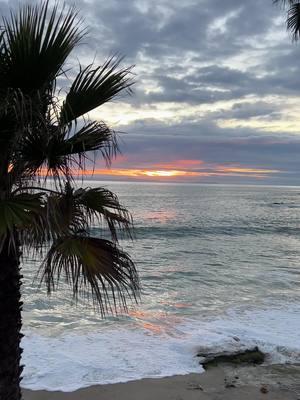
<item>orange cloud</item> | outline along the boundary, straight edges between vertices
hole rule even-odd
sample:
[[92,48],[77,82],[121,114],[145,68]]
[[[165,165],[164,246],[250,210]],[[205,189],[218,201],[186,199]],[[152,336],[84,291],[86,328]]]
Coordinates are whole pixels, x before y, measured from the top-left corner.
[[86,170],[81,173],[84,175],[102,175],[126,177],[149,178],[158,178],[167,180],[167,179],[180,177],[183,178],[198,177],[221,176],[246,176],[251,177],[262,178],[270,174],[276,173],[280,171],[275,170],[247,168],[242,168],[219,167],[210,170],[202,171],[180,170],[170,169],[160,170],[148,169],[150,170],[141,169],[104,169]]
[[[228,176],[239,176],[250,177],[260,179],[264,178],[268,175],[278,173],[281,171],[269,169],[244,167],[236,164],[227,165],[205,164],[205,162],[201,160],[176,160],[171,163],[165,163],[153,164],[146,169],[138,168],[122,168],[104,169],[106,168],[79,170],[74,170],[71,172],[75,175],[93,176],[92,175],[121,177],[163,180],[170,180],[178,178],[184,179],[185,178]],[[40,175],[44,177],[47,173],[46,169],[41,169]],[[121,161],[128,161],[125,157],[118,160]]]
[[225,167],[227,166],[219,168],[221,169],[219,170],[225,172],[242,173],[241,174],[245,173],[252,174],[252,173],[257,174],[270,174],[277,173],[281,172],[278,170],[260,169],[253,168],[235,167]]
[[156,170],[148,169],[150,170],[138,169],[96,169],[94,170],[86,170],[81,173],[84,175],[107,175],[116,176],[139,177],[159,177],[164,178],[181,177],[185,177],[200,176],[204,174],[200,172],[189,171],[177,170],[168,170],[170,169],[162,170]]

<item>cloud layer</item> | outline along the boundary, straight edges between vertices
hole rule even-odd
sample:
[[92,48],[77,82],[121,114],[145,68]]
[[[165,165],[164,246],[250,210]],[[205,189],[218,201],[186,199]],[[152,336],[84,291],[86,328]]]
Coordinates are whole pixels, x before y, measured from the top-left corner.
[[[80,0],[76,2],[88,28],[89,38],[77,50],[72,62],[77,67],[79,58],[84,65],[94,60],[100,63],[108,56],[115,53],[127,56],[124,64],[135,64],[136,82],[134,96],[120,99],[118,103],[103,107],[91,115],[98,119],[103,119],[112,124],[118,130],[127,132],[122,138],[122,148],[126,156],[117,160],[115,169],[152,170],[166,162],[165,169],[181,170],[180,160],[195,160],[204,165],[206,169],[197,170],[191,163],[182,170],[191,172],[189,179],[193,181],[236,182],[252,183],[256,181],[277,184],[298,184],[300,169],[299,155],[300,145],[298,106],[300,98],[300,75],[298,69],[299,45],[292,43],[285,29],[285,12],[272,4],[272,0],[244,2],[237,0],[183,0],[180,4],[171,0]],[[254,172],[235,174],[227,168],[237,168]],[[7,2],[1,1],[0,6],[3,14],[8,10]],[[227,174],[213,175],[220,167],[227,170]],[[274,172],[258,174],[255,170],[268,170]],[[188,176],[178,175],[178,179],[186,180]],[[101,170],[102,166],[100,159],[96,164]],[[204,174],[208,169],[211,173]]]

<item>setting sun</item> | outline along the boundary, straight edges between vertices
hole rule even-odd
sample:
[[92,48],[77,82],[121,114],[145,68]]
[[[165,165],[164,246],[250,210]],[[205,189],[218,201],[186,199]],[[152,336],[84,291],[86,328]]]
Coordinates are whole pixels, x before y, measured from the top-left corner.
[[189,174],[185,171],[169,170],[160,170],[154,171],[148,170],[150,171],[143,171],[143,174],[150,177],[166,177],[181,176]]

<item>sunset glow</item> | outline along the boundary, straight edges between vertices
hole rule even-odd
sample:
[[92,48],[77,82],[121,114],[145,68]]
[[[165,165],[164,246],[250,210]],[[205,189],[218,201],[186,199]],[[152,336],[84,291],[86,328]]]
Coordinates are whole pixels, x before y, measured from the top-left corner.
[[157,170],[147,169],[148,170],[140,169],[100,169],[83,171],[83,175],[98,175],[120,177],[137,178],[165,180],[179,179],[183,181],[190,178],[197,178],[223,176],[246,176],[260,179],[266,176],[280,172],[279,170],[260,169],[232,166],[213,166],[205,167],[204,165],[202,171],[199,167],[197,170],[188,169],[184,170],[174,169]]
[[277,170],[261,169],[250,168],[236,167],[224,167],[223,170],[225,172],[247,173],[262,174],[269,174],[278,173],[281,171]]
[[85,170],[82,175],[102,175],[121,176],[119,177],[125,176],[129,177],[160,178],[164,178],[187,177],[195,177],[203,175],[203,173],[199,172],[185,170],[154,170],[132,169],[98,169],[94,170]]
[[[273,174],[282,172],[274,169],[252,168],[235,164],[227,165],[207,164],[201,160],[174,160],[173,162],[153,164],[152,168],[143,169],[139,168],[115,168],[87,169],[82,171],[78,170],[73,171],[73,175],[84,176],[107,176],[124,178],[157,180],[170,181],[178,179],[182,181],[198,178],[230,176],[242,176],[251,177],[256,179],[260,179]],[[130,164],[126,159],[117,161],[118,165],[126,165]],[[46,176],[47,172],[45,169],[42,169],[39,175]],[[156,169],[157,166],[164,167],[160,169]],[[49,172],[47,176],[51,176]]]
[[147,176],[152,177],[167,177],[186,176],[198,176],[198,173],[196,172],[187,171],[171,170],[161,170],[157,171],[142,171],[141,173]]

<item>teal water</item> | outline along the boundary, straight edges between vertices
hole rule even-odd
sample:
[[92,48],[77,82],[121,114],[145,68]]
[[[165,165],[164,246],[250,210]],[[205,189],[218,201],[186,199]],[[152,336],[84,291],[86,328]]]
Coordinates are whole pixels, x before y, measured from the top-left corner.
[[[118,194],[121,202],[133,212],[136,241],[125,240],[120,243],[136,260],[143,286],[141,303],[130,311],[129,315],[103,321],[83,302],[74,307],[65,288],[50,300],[32,282],[38,263],[27,258],[24,266],[25,328],[27,336],[24,340],[26,366],[23,385],[29,388],[70,390],[98,383],[118,382],[150,376],[161,376],[200,371],[195,355],[199,347],[215,349],[258,344],[269,353],[269,362],[300,361],[300,228],[300,188],[291,187],[186,185],[178,184],[104,182],[100,183]],[[105,235],[100,226],[93,226],[93,234],[97,236]],[[70,368],[72,373],[62,380],[62,370]],[[87,183],[91,186],[98,185],[97,181]],[[233,340],[237,335],[241,341]]]

